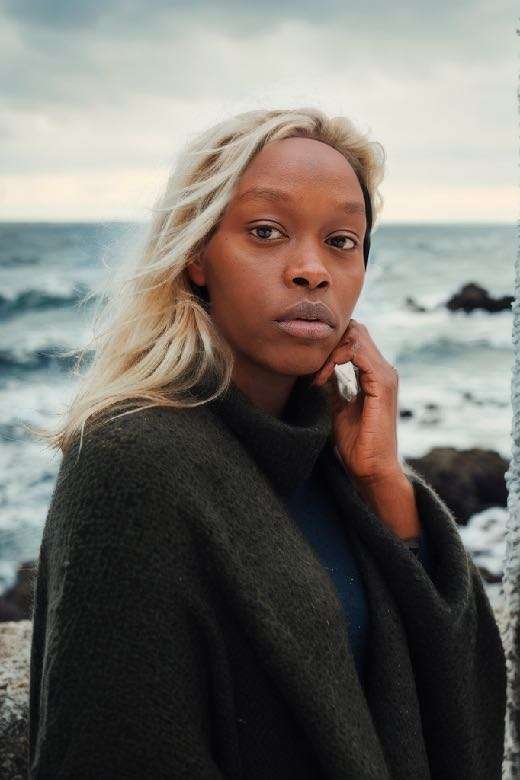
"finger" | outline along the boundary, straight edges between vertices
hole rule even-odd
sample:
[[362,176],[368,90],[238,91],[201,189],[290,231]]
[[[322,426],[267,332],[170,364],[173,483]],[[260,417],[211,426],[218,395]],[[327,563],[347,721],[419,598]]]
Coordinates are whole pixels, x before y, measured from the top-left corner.
[[358,341],[349,341],[349,343],[337,346],[333,351],[326,362],[317,373],[315,377],[314,383],[321,386],[327,382],[334,371],[335,365],[343,364],[349,362],[355,363],[355,356],[360,347]]
[[312,384],[317,386],[323,385],[327,381],[334,369],[335,363],[333,358],[329,356],[329,358],[323,365],[316,373],[313,380]]

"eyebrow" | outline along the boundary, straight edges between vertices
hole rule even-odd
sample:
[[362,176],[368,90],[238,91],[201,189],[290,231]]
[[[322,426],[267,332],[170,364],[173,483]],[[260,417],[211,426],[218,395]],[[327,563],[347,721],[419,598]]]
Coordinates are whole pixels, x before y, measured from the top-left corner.
[[[246,199],[253,198],[261,198],[274,201],[274,202],[295,201],[294,196],[289,192],[285,190],[256,186],[244,191],[237,199],[237,203]],[[338,202],[338,207],[348,214],[354,214],[358,213],[365,214],[365,206],[364,202],[354,201]]]

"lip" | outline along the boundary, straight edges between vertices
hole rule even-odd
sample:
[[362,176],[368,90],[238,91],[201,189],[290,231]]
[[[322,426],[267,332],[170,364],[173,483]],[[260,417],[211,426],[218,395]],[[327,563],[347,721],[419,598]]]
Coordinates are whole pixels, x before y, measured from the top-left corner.
[[308,339],[318,340],[326,338],[330,336],[334,329],[327,323],[320,320],[311,321],[300,319],[290,319],[292,320],[275,321],[275,325],[285,332],[292,336]]
[[[329,329],[329,334],[331,329],[335,329],[337,325],[336,318],[330,308],[323,301],[311,301],[305,298],[292,305],[282,312],[275,320],[278,323],[300,321],[304,320],[327,325]],[[294,329],[296,325],[290,326]]]

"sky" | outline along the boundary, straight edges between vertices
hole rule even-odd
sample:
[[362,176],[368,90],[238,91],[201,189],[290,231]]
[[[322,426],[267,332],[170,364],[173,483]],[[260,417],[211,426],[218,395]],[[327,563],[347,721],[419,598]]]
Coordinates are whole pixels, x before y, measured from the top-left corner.
[[380,223],[471,222],[515,223],[519,215],[518,186],[518,102],[520,47],[520,15],[513,0],[442,0],[436,3],[424,0],[346,2],[342,0],[264,0],[260,3],[207,0],[0,0],[0,220],[34,221],[146,220],[185,141],[222,119],[248,109],[315,106],[333,115],[344,114],[384,147],[387,158]]

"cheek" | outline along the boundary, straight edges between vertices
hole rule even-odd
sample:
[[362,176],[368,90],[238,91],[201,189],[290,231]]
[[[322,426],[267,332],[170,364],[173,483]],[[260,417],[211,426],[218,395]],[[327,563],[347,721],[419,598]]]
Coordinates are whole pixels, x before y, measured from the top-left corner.
[[358,299],[362,291],[364,283],[364,274],[356,270],[353,269],[345,274],[339,275],[335,281],[336,289],[338,292],[338,300],[341,301],[350,302],[354,306]]
[[272,313],[273,305],[269,303],[274,297],[275,284],[266,269],[262,270],[258,263],[245,262],[235,257],[234,260],[222,264],[213,279],[212,308],[215,319],[229,331],[238,335],[257,332]]

